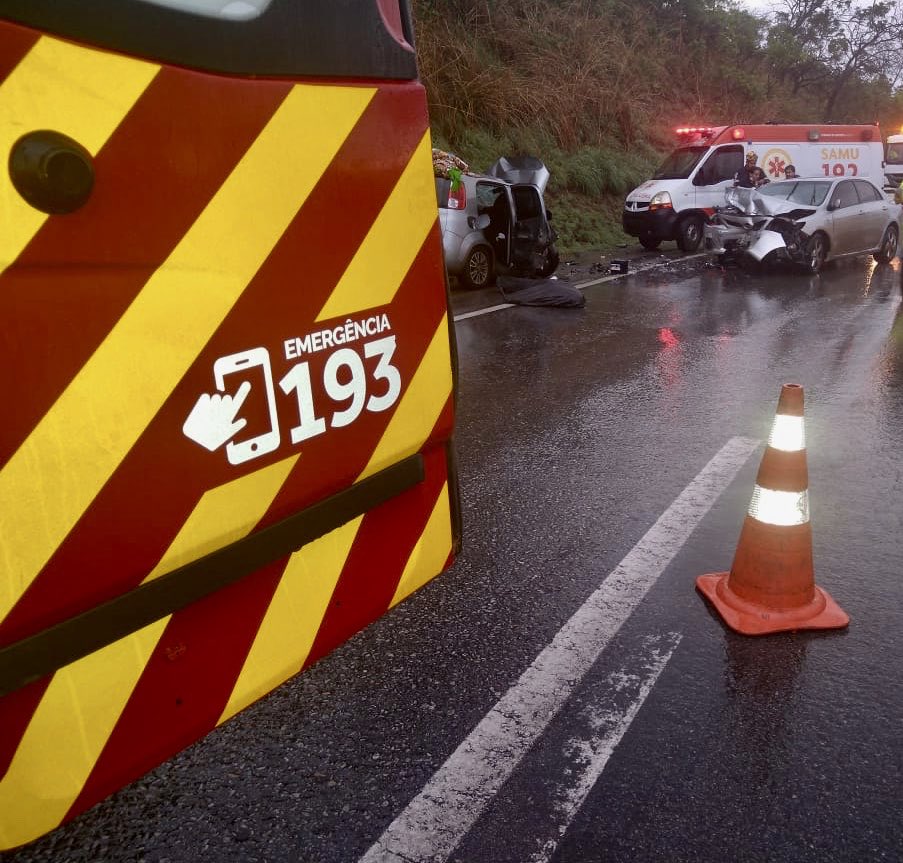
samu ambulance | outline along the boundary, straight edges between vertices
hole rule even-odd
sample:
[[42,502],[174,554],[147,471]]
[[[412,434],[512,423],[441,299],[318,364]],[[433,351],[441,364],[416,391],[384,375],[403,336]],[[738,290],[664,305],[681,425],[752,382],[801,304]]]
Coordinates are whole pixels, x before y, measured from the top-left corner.
[[452,440],[455,388],[452,335],[434,185],[426,94],[418,76],[407,0],[0,0],[0,348],[3,418],[0,428],[0,851],[33,841],[164,761],[322,657],[449,566],[460,546],[460,520]]
[[884,185],[884,153],[879,125],[802,125],[766,124],[711,127],[689,127],[677,129],[678,146],[665,160],[652,177],[627,195],[622,214],[623,232],[638,238],[646,249],[656,249],[663,240],[676,240],[681,250],[691,252],[698,248],[703,236],[703,226],[716,207],[724,205],[724,194],[743,165],[748,151],[756,152],[757,162],[769,180],[781,179],[788,164],[794,165],[798,175],[805,177],[867,177],[880,187]]

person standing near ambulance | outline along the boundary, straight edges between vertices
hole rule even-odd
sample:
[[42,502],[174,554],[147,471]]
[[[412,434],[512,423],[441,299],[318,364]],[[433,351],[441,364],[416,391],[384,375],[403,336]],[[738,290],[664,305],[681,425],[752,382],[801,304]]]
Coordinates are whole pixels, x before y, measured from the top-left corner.
[[734,186],[742,188],[756,188],[768,182],[763,170],[757,166],[757,153],[751,150],[747,152],[744,166],[734,175]]

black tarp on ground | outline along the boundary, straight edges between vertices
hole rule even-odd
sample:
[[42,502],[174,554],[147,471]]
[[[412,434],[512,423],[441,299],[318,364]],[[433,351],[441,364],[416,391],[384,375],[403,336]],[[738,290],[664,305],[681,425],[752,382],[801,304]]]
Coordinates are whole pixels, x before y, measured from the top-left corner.
[[505,301],[509,303],[533,306],[547,306],[573,308],[582,308],[586,301],[582,293],[570,284],[557,279],[536,279],[507,276],[500,276],[497,280],[497,285]]

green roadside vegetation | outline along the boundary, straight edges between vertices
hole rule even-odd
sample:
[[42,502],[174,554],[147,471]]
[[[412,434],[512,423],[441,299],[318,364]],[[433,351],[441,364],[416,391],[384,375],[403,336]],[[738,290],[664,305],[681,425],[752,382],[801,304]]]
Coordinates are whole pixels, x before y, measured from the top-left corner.
[[434,146],[456,153],[476,171],[483,171],[500,156],[528,154],[540,157],[551,171],[546,197],[565,254],[634,241],[621,233],[620,216],[624,195],[650,175],[673,144],[673,131],[677,126],[765,122],[881,122],[883,134],[897,131],[903,118],[903,96],[896,87],[903,68],[903,24],[897,3],[841,0],[775,0],[776,11],[766,18],[753,15],[731,0],[413,0],[419,67],[428,93]]

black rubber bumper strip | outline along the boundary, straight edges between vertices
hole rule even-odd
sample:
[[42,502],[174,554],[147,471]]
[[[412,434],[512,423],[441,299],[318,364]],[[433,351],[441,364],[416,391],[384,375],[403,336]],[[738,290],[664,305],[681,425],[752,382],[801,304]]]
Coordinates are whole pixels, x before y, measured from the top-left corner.
[[129,592],[31,636],[0,649],[0,697],[49,674],[245,577],[264,566],[285,556],[422,482],[424,478],[423,457],[416,454],[322,501],[256,533],[168,573]]

